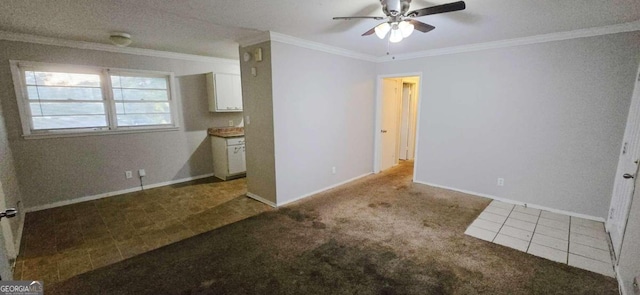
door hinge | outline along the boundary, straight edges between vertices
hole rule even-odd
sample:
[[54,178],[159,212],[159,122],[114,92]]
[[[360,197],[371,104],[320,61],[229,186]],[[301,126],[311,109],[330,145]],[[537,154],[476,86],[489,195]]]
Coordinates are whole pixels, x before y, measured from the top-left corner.
[[611,208],[609,214],[609,219],[613,219],[614,218],[615,208]]

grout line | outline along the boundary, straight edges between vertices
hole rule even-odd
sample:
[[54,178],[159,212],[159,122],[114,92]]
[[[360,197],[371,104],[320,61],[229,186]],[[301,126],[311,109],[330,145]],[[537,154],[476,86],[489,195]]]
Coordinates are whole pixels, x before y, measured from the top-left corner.
[[526,250],[525,252],[528,253],[528,251],[532,242],[533,238],[535,234],[535,231],[537,227],[540,217],[542,210],[539,211],[536,222],[534,228],[532,232],[532,235]]
[[[511,209],[511,210],[507,216],[507,217],[503,223],[502,224],[498,231],[496,232],[496,236],[493,238],[491,242],[494,243],[495,239],[500,232],[502,228],[503,228],[506,223],[506,222],[513,211],[515,207],[515,205],[513,205]],[[486,208],[485,209],[486,211]]]

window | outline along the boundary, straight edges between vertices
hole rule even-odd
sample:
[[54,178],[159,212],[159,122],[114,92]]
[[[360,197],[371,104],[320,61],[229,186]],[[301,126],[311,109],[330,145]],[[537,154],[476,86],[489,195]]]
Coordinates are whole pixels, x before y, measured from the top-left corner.
[[50,136],[93,133],[126,132],[177,129],[175,104],[171,91],[172,74],[153,72],[47,64],[12,61],[12,68],[25,136]]

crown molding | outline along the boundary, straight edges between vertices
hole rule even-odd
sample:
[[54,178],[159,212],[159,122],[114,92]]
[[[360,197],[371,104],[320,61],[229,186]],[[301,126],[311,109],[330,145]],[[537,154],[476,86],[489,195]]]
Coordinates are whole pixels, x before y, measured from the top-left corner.
[[0,40],[20,42],[66,47],[79,49],[103,51],[107,52],[128,54],[144,56],[165,58],[191,61],[206,62],[229,64],[238,64],[238,60],[212,57],[206,56],[180,53],[148,49],[129,47],[117,47],[112,45],[99,43],[81,41],[69,40],[57,38],[40,36],[28,34],[16,33],[5,31],[0,31]]
[[527,37],[510,39],[491,42],[481,43],[459,46],[424,51],[398,55],[391,57],[384,56],[376,59],[377,62],[388,62],[402,60],[407,60],[425,57],[453,54],[510,47],[548,42],[590,37],[636,31],[640,31],[640,21],[634,21],[620,24],[576,30],[554,33],[538,35]]
[[241,39],[237,41],[239,43],[240,47],[245,47],[265,42],[270,41],[270,32],[268,31],[264,31],[266,32],[261,32],[257,34],[248,37],[242,38]]
[[349,50],[337,47],[327,45],[302,39],[278,33],[274,32],[270,32],[271,41],[274,41],[287,44],[305,48],[319,51],[351,58],[358,59],[371,62],[375,62],[378,60],[375,56],[364,54]]

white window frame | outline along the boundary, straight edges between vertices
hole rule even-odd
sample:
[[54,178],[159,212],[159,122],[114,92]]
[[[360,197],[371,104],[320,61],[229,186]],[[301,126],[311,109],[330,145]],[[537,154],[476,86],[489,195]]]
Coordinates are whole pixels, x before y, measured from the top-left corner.
[[[179,131],[179,106],[178,97],[175,93],[175,77],[173,72],[167,72],[88,66],[36,62],[11,60],[10,64],[23,132],[23,137],[27,139],[83,136],[164,131]],[[101,89],[105,106],[105,116],[108,126],[103,128],[81,128],[67,129],[33,130],[31,112],[24,72],[29,70],[92,74],[101,75]],[[171,115],[172,124],[162,125],[128,126],[117,126],[116,102],[113,96],[113,89],[111,83],[111,75],[151,77],[162,77],[167,79],[167,87],[168,99]]]

